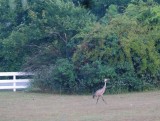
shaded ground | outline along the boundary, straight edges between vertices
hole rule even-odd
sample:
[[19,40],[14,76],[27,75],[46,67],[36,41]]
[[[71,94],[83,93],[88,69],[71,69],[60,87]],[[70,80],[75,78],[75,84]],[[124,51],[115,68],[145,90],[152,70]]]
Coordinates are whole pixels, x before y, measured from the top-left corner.
[[0,121],[160,121],[160,91],[155,92],[137,93],[128,94],[114,95],[108,95],[104,96],[105,101],[106,99],[107,105],[100,99],[96,106],[96,99],[94,99],[90,96],[71,96],[47,94],[28,93],[20,92],[0,92]]

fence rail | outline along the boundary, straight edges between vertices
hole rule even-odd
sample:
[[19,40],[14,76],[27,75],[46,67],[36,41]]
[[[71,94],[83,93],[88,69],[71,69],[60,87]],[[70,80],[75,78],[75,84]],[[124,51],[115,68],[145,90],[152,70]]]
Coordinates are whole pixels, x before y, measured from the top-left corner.
[[29,76],[33,76],[35,74],[23,72],[0,72],[0,90],[8,89],[12,89],[15,93],[17,89],[23,89],[27,88],[29,83],[31,79]]

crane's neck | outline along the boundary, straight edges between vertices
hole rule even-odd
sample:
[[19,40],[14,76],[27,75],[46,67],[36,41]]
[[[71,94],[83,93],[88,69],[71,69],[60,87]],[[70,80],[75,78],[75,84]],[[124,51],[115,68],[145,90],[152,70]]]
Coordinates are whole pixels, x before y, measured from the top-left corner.
[[106,88],[106,81],[105,83],[103,88]]

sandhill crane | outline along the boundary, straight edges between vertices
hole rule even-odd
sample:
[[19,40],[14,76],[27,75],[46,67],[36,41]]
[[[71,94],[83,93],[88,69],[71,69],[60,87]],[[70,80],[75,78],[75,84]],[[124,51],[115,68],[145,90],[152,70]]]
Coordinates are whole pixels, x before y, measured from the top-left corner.
[[104,79],[105,84],[104,84],[103,88],[102,88],[98,90],[93,94],[93,98],[96,97],[97,97],[97,101],[96,104],[97,104],[100,97],[101,97],[104,102],[105,103],[106,103],[103,97],[103,95],[106,89],[106,82],[110,79]]

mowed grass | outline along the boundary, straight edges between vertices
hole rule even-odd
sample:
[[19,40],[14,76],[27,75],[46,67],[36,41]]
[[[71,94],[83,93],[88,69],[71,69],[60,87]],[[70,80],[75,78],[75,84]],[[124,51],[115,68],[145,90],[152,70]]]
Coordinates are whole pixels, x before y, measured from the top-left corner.
[[105,95],[104,98],[108,104],[106,104],[100,99],[97,105],[96,103],[96,99],[92,99],[92,95],[88,96],[65,95],[43,94],[37,93],[15,92],[0,92],[0,121],[160,121],[160,91],[155,92],[135,93],[128,94],[110,95]]

